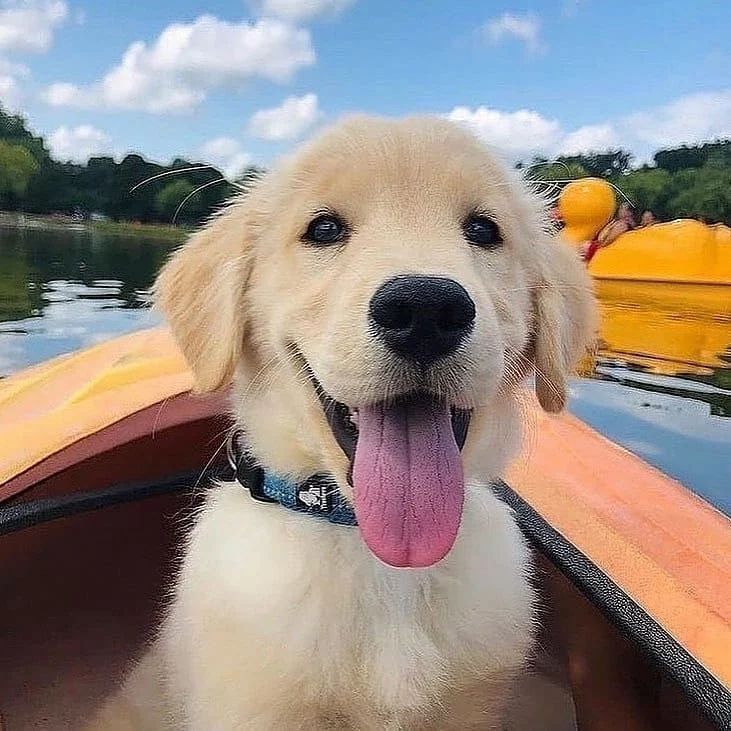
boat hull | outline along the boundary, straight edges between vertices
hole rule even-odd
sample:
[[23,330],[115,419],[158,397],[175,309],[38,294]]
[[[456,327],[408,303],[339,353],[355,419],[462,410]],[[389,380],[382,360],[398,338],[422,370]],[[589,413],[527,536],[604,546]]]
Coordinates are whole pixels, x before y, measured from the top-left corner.
[[[84,505],[84,509],[20,528],[0,537],[0,563],[4,568],[4,602],[0,602],[3,666],[0,676],[0,710],[8,728],[76,729],[115,685],[155,631],[174,574],[185,528],[217,471],[223,469],[221,448],[227,427],[226,394],[204,399],[188,393],[189,383],[177,371],[177,351],[165,331],[153,331],[110,342],[101,361],[79,357],[75,362],[97,386],[81,393],[65,359],[28,373],[7,380],[0,420],[23,400],[29,416],[20,428],[32,435],[32,422],[73,424],[78,408],[85,418],[62,438],[37,431],[36,442],[46,440],[43,454],[35,444],[12,441],[18,471],[0,484],[0,525],[13,511],[32,516],[36,507]],[[731,568],[731,531],[728,520],[690,492],[570,416],[547,417],[526,393],[525,405],[536,435],[495,491],[514,508],[518,521],[536,549],[543,605],[539,687],[531,686],[520,702],[541,712],[545,728],[620,728],[707,729],[731,719],[731,708],[724,706],[724,689],[731,681]],[[54,393],[53,404],[32,402],[35,387],[39,394]],[[169,479],[183,471],[189,476],[184,482]],[[123,377],[133,362],[137,378]],[[536,729],[535,720],[512,728]],[[104,411],[91,418],[93,403]],[[90,508],[88,495],[99,497]],[[551,713],[557,725],[547,725]]]

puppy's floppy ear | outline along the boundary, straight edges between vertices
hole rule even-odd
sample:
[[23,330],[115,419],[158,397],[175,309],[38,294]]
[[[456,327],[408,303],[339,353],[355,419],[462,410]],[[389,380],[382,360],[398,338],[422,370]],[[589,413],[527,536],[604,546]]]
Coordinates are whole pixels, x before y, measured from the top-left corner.
[[544,259],[541,265],[541,276],[534,295],[535,318],[534,345],[536,393],[543,410],[554,413],[563,410],[566,401],[567,381],[581,357],[594,340],[597,320],[596,307],[591,280],[583,263],[569,245],[555,238],[546,242]]
[[154,287],[156,305],[166,317],[175,338],[193,372],[197,391],[202,392],[212,391],[225,385],[231,380],[243,346],[245,315],[243,304],[243,293],[250,270],[252,254],[246,201],[231,207],[189,238],[183,247],[176,251],[160,273]]

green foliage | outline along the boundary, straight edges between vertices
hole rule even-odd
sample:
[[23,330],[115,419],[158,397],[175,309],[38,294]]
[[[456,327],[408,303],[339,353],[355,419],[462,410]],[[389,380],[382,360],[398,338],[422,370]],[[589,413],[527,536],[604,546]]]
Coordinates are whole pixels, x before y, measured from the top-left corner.
[[[193,224],[200,222],[222,205],[236,190],[217,169],[204,166],[195,171],[177,172],[197,164],[178,158],[168,166],[153,163],[136,154],[127,155],[119,164],[109,157],[91,158],[86,165],[58,162],[51,158],[42,138],[34,135],[21,116],[8,114],[0,106],[0,208],[22,209],[32,213],[66,212],[102,213],[117,221],[170,223],[181,201],[194,190],[200,188],[187,202],[177,218],[180,223]],[[607,178],[628,196],[639,210],[650,209],[661,219],[667,220],[684,216],[700,217],[709,222],[723,221],[731,224],[731,139],[658,151],[654,157],[654,166],[631,169],[632,154],[622,149],[562,157],[555,161],[536,158],[526,172],[529,179],[550,182],[592,176]],[[245,189],[263,174],[264,170],[252,166],[241,174],[235,185]],[[138,187],[140,183],[161,174],[165,175]]]
[[555,181],[573,180],[585,177],[589,174],[580,162],[549,161],[544,158],[535,157],[527,173],[528,178],[546,182]]
[[[664,168],[642,168],[612,180],[633,203],[639,212],[649,209],[662,221],[686,217],[698,218],[709,223],[720,222],[731,224],[731,162],[725,164],[716,155],[709,155],[701,167],[678,168],[673,174]],[[687,157],[688,161],[696,159]]]
[[673,192],[671,187],[672,175],[663,169],[647,168],[631,172],[613,181],[632,202],[638,211],[651,210],[658,218],[672,217],[672,212],[668,206],[668,201]]
[[50,156],[45,146],[42,138],[35,136],[28,130],[25,119],[21,115],[7,114],[0,105],[0,140],[25,147],[33,156],[37,162],[41,165],[50,160]]
[[12,209],[16,203],[23,198],[27,191],[30,181],[39,168],[39,164],[30,151],[22,145],[0,140],[0,205]]
[[682,146],[678,148],[658,151],[654,156],[654,161],[656,166],[672,173],[691,168],[699,168],[711,162],[717,165],[726,166],[731,165],[731,140],[726,140],[694,146]]
[[704,166],[698,169],[682,171],[685,175],[683,181],[673,181],[673,194],[668,203],[667,209],[673,212],[674,217],[689,217],[698,218],[707,222],[716,222],[721,221],[731,224],[731,166],[721,167],[708,161]]
[[639,213],[649,209],[661,220],[689,217],[698,218],[710,223],[723,222],[731,225],[731,139],[690,147],[686,146],[660,151],[654,155],[655,167],[644,166],[638,169],[630,170],[631,153],[620,150],[564,157],[551,161],[536,157],[527,172],[528,177],[540,181],[548,181],[579,178],[587,176],[602,177],[611,181],[630,199]]
[[[0,106],[0,141],[30,153],[35,172],[29,179],[0,159],[0,178],[5,170],[14,182],[13,194],[4,194],[0,182],[0,208],[22,209],[30,213],[102,213],[117,221],[137,221],[145,223],[170,223],[179,201],[172,207],[158,205],[158,196],[163,188],[175,181],[181,182],[177,189],[189,192],[213,181],[221,181],[203,188],[188,200],[179,217],[180,223],[197,223],[215,211],[236,191],[224,178],[218,169],[178,158],[169,167],[153,163],[136,154],[127,155],[119,164],[110,157],[91,158],[85,166],[51,159],[42,139],[31,133],[22,117],[5,113]],[[261,174],[257,168],[243,172],[242,178],[247,181]],[[173,173],[139,186],[135,186],[162,173]],[[174,171],[197,166],[201,169],[178,173]]]
[[562,156],[557,159],[570,166],[578,166],[584,169],[589,176],[598,177],[608,177],[629,172],[632,157],[632,153],[620,149],[570,156]]
[[[172,221],[178,209],[189,196],[191,196],[195,188],[188,180],[178,179],[165,185],[157,194],[155,204],[157,210],[164,219]],[[182,217],[183,211],[178,217]]]

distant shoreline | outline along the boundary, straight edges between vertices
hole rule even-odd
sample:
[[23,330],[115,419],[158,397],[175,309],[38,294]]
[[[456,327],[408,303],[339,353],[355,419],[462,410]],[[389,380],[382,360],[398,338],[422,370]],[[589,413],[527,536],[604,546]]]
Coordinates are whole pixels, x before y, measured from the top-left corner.
[[124,221],[118,222],[110,220],[99,221],[77,220],[70,216],[21,213],[12,211],[0,211],[0,227],[29,230],[73,232],[95,232],[112,235],[137,236],[141,237],[163,239],[167,241],[181,241],[190,233],[191,229],[187,227],[171,226],[159,224],[147,224]]

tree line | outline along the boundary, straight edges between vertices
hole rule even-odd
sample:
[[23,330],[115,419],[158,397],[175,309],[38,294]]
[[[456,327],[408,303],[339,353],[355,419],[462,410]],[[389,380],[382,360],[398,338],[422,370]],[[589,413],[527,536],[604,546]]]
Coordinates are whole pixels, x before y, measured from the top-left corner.
[[[212,166],[204,167],[205,162],[178,158],[167,166],[148,161],[138,154],[128,154],[119,162],[108,156],[93,157],[84,165],[54,160],[42,137],[32,134],[22,116],[7,113],[0,106],[0,209],[43,214],[55,213],[85,215],[100,214],[115,220],[170,224],[182,202],[188,198],[176,217],[177,223],[196,224],[214,211],[244,183],[261,172],[256,167],[249,168],[235,181],[226,181],[221,171]],[[160,175],[156,180],[138,187],[141,182]],[[200,168],[179,173],[173,171]],[[192,195],[199,186],[201,191]]]
[[[176,218],[179,222],[190,224],[200,222],[235,192],[237,186],[263,172],[253,167],[246,170],[238,181],[225,181],[222,173],[213,166],[161,177],[151,183],[135,188],[140,183],[154,176],[205,164],[180,158],[167,165],[153,163],[136,154],[130,154],[118,163],[112,157],[93,157],[84,165],[53,160],[42,137],[32,134],[22,116],[7,113],[0,106],[0,209],[42,213],[99,213],[115,220],[131,220],[143,222],[171,223],[182,202],[188,199]],[[634,167],[632,154],[620,149],[597,153],[561,157],[554,161],[536,158],[528,166],[527,175],[537,180],[552,181],[592,176],[604,178],[615,184],[633,203],[639,211],[649,209],[661,220],[685,217],[731,224],[731,139],[658,151],[650,164]]]
[[632,168],[632,154],[620,149],[597,153],[559,157],[555,162],[535,157],[527,172],[529,177],[543,181],[552,181],[592,176],[606,179],[611,182],[630,200],[637,211],[651,210],[658,219],[695,218],[710,223],[722,222],[731,225],[731,139],[663,150],[654,153],[653,163]]

